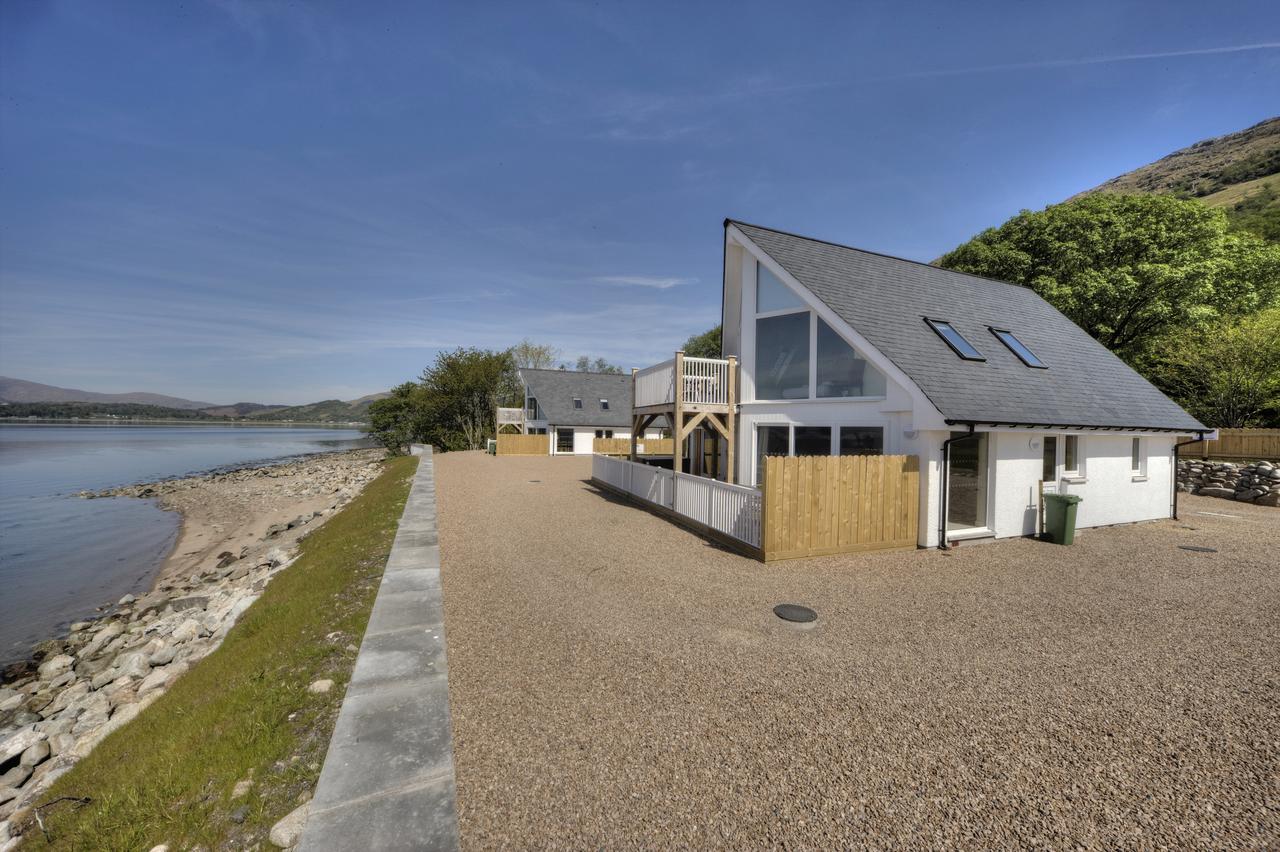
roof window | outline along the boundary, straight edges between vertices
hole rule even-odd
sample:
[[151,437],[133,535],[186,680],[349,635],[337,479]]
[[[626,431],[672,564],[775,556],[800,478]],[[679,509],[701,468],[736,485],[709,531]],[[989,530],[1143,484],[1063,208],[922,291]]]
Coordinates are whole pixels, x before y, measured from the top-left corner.
[[582,409],[583,407],[582,399],[575,397],[573,400],[573,405],[574,409]]
[[608,399],[602,398],[600,400],[600,405],[602,410],[609,410],[610,407]]
[[1010,331],[993,327],[990,327],[990,331],[1012,352],[1028,367],[1040,369],[1048,369],[1046,365]]
[[925,317],[925,321],[940,338],[960,357],[965,360],[982,361],[986,360],[984,356],[948,322]]

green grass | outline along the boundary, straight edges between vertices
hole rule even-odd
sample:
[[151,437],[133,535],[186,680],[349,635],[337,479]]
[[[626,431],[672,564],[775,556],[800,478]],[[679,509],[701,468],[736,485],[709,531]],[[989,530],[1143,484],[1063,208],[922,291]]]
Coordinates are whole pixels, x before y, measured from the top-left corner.
[[[197,665],[139,717],[104,740],[96,750],[55,783],[40,801],[48,803],[63,797],[90,797],[88,805],[61,800],[41,810],[47,836],[29,818],[25,848],[94,849],[147,849],[164,842],[174,847],[243,848],[264,842],[272,825],[296,806],[299,794],[314,788],[356,654],[348,647],[360,643],[417,463],[413,457],[388,460],[385,471],[359,497],[302,542],[299,560],[275,578],[214,652]],[[233,802],[230,797],[235,782],[248,776],[256,781],[249,796]],[[332,678],[336,684],[328,695],[311,695],[306,686],[319,678]]]

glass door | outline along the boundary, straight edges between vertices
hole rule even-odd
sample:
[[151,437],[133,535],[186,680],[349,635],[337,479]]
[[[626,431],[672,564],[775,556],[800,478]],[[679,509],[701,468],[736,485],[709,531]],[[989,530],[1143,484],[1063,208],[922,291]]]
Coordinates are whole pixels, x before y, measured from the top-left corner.
[[949,531],[987,527],[988,479],[988,434],[982,433],[970,434],[956,431],[951,437],[960,439],[952,442],[949,447],[949,458],[947,527]]
[[572,429],[560,428],[556,430],[556,454],[565,453],[573,454],[574,450],[574,432]]

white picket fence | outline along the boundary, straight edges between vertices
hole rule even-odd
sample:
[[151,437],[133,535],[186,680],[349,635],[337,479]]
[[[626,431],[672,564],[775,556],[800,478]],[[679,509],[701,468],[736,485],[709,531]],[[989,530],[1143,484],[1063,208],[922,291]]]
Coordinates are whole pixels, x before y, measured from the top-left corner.
[[664,507],[717,531],[757,548],[761,547],[761,494],[757,489],[666,470],[661,468],[602,455],[593,455],[593,477],[617,489],[650,503]]

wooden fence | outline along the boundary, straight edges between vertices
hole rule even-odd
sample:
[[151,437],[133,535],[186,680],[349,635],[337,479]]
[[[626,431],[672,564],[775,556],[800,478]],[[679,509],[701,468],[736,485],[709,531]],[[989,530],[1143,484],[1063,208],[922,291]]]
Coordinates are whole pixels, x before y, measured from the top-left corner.
[[1190,443],[1180,449],[1180,455],[1185,458],[1209,458],[1263,460],[1280,460],[1280,429],[1220,429],[1218,440]]
[[[630,440],[625,438],[594,438],[593,443],[593,453],[612,456],[630,456]],[[640,439],[637,443],[637,450],[639,455],[671,455],[673,451],[673,439]]]
[[550,455],[550,435],[499,434],[496,438],[497,442],[496,455]]
[[917,456],[856,456],[766,457],[765,466],[763,516],[763,548],[765,561],[861,551],[916,547],[918,534],[919,484],[919,464]]

